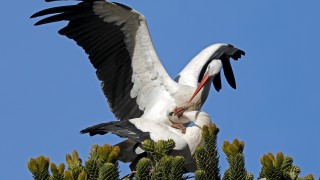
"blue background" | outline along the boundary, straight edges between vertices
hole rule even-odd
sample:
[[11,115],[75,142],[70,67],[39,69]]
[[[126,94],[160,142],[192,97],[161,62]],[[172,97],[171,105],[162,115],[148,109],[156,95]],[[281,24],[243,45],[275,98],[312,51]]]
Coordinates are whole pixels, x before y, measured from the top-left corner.
[[[173,0],[150,1],[144,0],[137,1],[118,0],[132,7],[146,16],[155,47],[163,64],[171,76],[175,77],[180,71],[196,54],[209,45],[220,42],[230,43],[246,51],[246,56],[237,62],[232,62],[237,81],[238,90],[232,90],[223,77],[223,89],[218,93],[212,90],[203,110],[209,113],[220,129],[219,140],[222,174],[228,165],[220,148],[224,140],[232,141],[235,137],[245,141],[246,168],[257,177],[261,166],[259,158],[265,153],[281,151],[294,157],[294,163],[301,167],[302,175],[313,173],[319,178],[320,172],[320,119],[319,113],[320,101],[319,64],[320,1],[304,1],[282,0],[259,1],[254,0],[240,1],[217,1],[207,0],[199,1]],[[28,18],[37,11],[49,7],[70,4],[70,2],[60,2],[46,3],[42,1],[3,1],[0,13],[1,22],[0,45],[0,111],[1,129],[0,133],[1,179],[32,179],[26,165],[28,159],[42,155],[49,156],[54,163],[65,162],[65,155],[77,149],[82,158],[86,160],[91,144],[113,144],[122,140],[113,135],[90,137],[78,134],[81,129],[100,122],[115,120],[100,89],[100,83],[96,78],[94,70],[83,50],[72,41],[57,34],[57,30],[66,24],[58,23],[40,27],[32,26],[36,21]],[[122,175],[128,172],[127,165],[121,165]]]

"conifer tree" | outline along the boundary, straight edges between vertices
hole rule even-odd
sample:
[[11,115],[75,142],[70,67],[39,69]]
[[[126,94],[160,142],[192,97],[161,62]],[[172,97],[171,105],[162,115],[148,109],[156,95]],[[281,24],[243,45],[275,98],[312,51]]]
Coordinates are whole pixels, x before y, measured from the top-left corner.
[[[27,165],[35,180],[116,180],[120,179],[118,162],[117,158],[120,151],[119,147],[115,146],[106,145],[101,146],[97,145],[92,146],[88,159],[83,163],[76,150],[66,156],[67,167],[62,163],[58,166],[54,163],[50,162],[49,158],[42,156],[35,158],[31,158]],[[217,141],[217,137],[219,130],[215,124],[203,127],[202,140],[202,144],[196,149],[195,157],[197,168],[194,174],[195,180],[254,180],[253,174],[247,172],[245,165],[245,158],[243,152],[245,146],[244,142],[236,139],[232,142],[224,142],[222,148],[226,156],[229,165],[228,169],[224,172],[224,176],[221,178]],[[186,179],[190,176],[185,176],[184,165],[184,158],[180,156],[172,157],[170,153],[176,145],[173,140],[155,142],[147,140],[142,143],[142,148],[148,153],[148,158],[143,158],[137,163],[136,170],[132,174],[134,178],[122,178],[125,179],[148,180],[173,180]],[[293,164],[293,159],[289,156],[285,156],[281,151],[275,155],[271,153],[266,154],[261,157],[260,161],[262,165],[259,177],[260,180],[315,180],[314,176],[310,174],[304,177],[299,177],[300,172],[300,168]]]

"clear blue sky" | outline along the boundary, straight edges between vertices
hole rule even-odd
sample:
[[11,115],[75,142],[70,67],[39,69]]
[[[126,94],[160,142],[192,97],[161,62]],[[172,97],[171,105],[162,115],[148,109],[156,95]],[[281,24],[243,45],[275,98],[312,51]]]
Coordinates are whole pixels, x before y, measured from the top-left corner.
[[[237,62],[232,62],[237,81],[238,89],[233,91],[223,79],[223,89],[218,93],[212,90],[203,110],[209,113],[216,124],[220,127],[219,144],[222,174],[226,168],[225,156],[220,149],[224,140],[230,141],[237,137],[245,142],[246,167],[257,176],[261,166],[259,159],[264,153],[281,151],[294,157],[294,163],[301,167],[302,175],[313,173],[319,178],[320,172],[320,113],[319,48],[320,36],[319,11],[320,1],[298,1],[286,0],[258,1],[254,0],[240,1],[220,1],[206,0],[202,1],[170,0],[153,1],[141,0],[119,0],[119,2],[129,5],[146,16],[155,46],[163,64],[172,77],[176,76],[189,60],[201,50],[211,44],[221,42],[230,43],[246,51],[246,56]],[[113,144],[121,140],[115,136],[111,135],[90,138],[79,134],[80,130],[90,125],[115,119],[106,103],[93,68],[87,59],[87,55],[72,41],[57,34],[57,30],[66,23],[60,23],[39,27],[33,27],[34,20],[29,19],[30,15],[37,11],[52,6],[66,4],[66,2],[55,3],[47,3],[41,1],[2,1],[1,20],[0,63],[0,109],[1,129],[0,133],[1,179],[31,179],[31,175],[27,169],[26,164],[29,159],[41,155],[49,156],[56,163],[65,162],[65,154],[77,149],[83,159],[86,159],[92,144]],[[128,172],[126,167],[122,173]]]

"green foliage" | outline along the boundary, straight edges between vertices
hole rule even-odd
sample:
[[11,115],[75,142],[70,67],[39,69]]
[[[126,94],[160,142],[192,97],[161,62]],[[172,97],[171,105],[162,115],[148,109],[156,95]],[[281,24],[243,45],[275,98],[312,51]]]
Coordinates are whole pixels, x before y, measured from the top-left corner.
[[195,179],[198,180],[206,180],[207,178],[206,172],[203,170],[199,170],[195,171]]
[[99,174],[99,170],[102,165],[102,163],[95,158],[89,158],[85,163],[85,171],[87,172],[88,176],[88,180],[94,180],[98,178]]
[[254,175],[251,173],[247,173],[246,178],[248,180],[254,180]]
[[[73,151],[72,155],[68,154],[66,156],[66,160],[68,167],[66,171],[63,163],[58,166],[53,163],[50,164],[50,159],[43,156],[41,156],[35,159],[32,158],[27,164],[30,171],[32,173],[35,180],[98,180],[115,180],[119,179],[118,165],[117,158],[120,150],[117,146],[113,147],[109,145],[100,146],[96,145],[93,145],[90,152],[90,156],[86,162],[85,161],[85,166],[82,165],[82,161],[79,157],[77,151]],[[50,167],[51,175],[49,172],[49,163]]]
[[314,179],[313,175],[309,175],[300,179],[298,176],[301,172],[299,167],[295,165],[293,165],[293,159],[289,156],[284,156],[282,152],[280,152],[275,156],[271,153],[266,154],[261,157],[260,160],[262,166],[260,174],[260,178],[266,178],[272,180],[303,180],[308,179],[312,180]]
[[151,178],[150,174],[151,176],[152,165],[152,161],[150,159],[146,158],[143,158],[138,162],[136,172],[137,170],[136,175],[136,180],[150,180]]
[[64,179],[67,180],[73,180],[72,172],[68,170],[64,172]]
[[50,175],[48,170],[50,162],[49,158],[43,156],[39,156],[39,157],[35,159],[31,158],[29,162],[27,164],[28,168],[31,172],[35,180],[49,180]]
[[[88,176],[88,180],[91,180],[102,179],[106,177],[112,178],[120,176],[118,174],[118,169],[117,158],[120,151],[119,147],[115,146],[116,147],[113,147],[107,144],[102,146],[94,145],[92,147],[90,153],[90,158],[86,161],[85,166],[85,171],[87,172]],[[105,172],[102,173],[101,171],[105,171],[108,170],[108,173],[113,173],[111,174],[105,174]],[[115,166],[111,166],[112,163]]]
[[61,163],[58,168],[54,163],[51,163],[50,165],[50,169],[52,173],[52,177],[51,175],[50,180],[64,180],[64,176],[65,164]]
[[77,151],[74,150],[72,154],[73,155],[67,154],[66,157],[66,161],[68,165],[68,170],[71,172],[73,179],[77,179],[80,173],[84,170],[82,166],[82,160],[80,159],[78,154]]
[[183,172],[184,174],[183,168],[184,162],[184,158],[180,156],[173,157],[171,156],[163,156],[155,166],[151,174],[151,179],[154,180],[176,180],[183,179]]
[[171,168],[171,170],[169,175],[169,179],[176,179],[174,180],[182,179],[184,172],[183,168],[184,166],[184,158],[181,156],[177,156],[172,159]]
[[198,147],[195,153],[196,162],[198,170],[202,170],[197,173],[199,173],[198,178],[196,175],[196,179],[203,179],[205,176],[205,179],[212,180],[219,180],[220,178],[219,156],[217,146],[217,136],[219,132],[219,128],[214,124],[213,125],[205,126],[204,125],[202,135],[203,141],[203,145]]
[[163,156],[156,165],[152,173],[151,179],[154,180],[158,180],[167,179],[170,172],[171,164],[172,160],[172,157],[168,156]]
[[[184,163],[184,158],[180,156],[173,157],[169,155],[175,146],[175,142],[173,140],[163,141],[154,142],[150,140],[145,140],[142,144],[143,149],[151,156],[151,159],[145,158],[141,159],[138,163],[137,168],[137,176],[136,174],[137,179],[141,179],[164,180],[176,180],[183,179],[183,175],[184,171],[183,169]],[[141,170],[145,170],[144,172]],[[152,162],[153,159],[153,164]]]
[[170,154],[170,153],[175,146],[175,142],[173,140],[169,140],[167,141],[161,140],[156,143],[154,141],[150,140],[145,140],[142,144],[143,149],[150,155],[151,155],[152,159],[156,162],[160,161],[161,158]]
[[[315,179],[313,175],[311,174],[308,175],[304,177],[298,178],[298,180],[314,180]],[[320,178],[318,179],[320,180]]]
[[[49,158],[42,156],[35,158],[31,158],[27,165],[35,180],[115,180],[119,179],[119,171],[117,158],[119,154],[120,150],[118,146],[102,145],[104,146],[93,145],[90,151],[90,155],[83,165],[82,161],[76,151],[66,155],[67,169],[62,162],[59,166],[50,162]],[[142,147],[148,154],[148,158],[144,158],[140,159],[133,174],[135,180],[172,180],[187,179],[184,175],[184,157],[178,156],[174,157],[169,155],[175,146],[175,142],[172,140],[155,142],[147,140],[142,143]],[[202,144],[196,149],[195,156],[195,160],[197,168],[194,175],[195,180],[221,180],[219,161],[219,156],[217,146],[217,137],[219,130],[215,124],[203,127],[202,140]],[[293,164],[293,159],[289,156],[285,156],[281,152],[275,155],[269,153],[262,156],[260,160],[262,165],[259,179],[276,180],[315,180],[314,176],[310,174],[304,177],[297,177],[300,173],[300,168]],[[223,180],[254,180],[253,174],[247,172],[245,165],[245,158],[243,153],[245,145],[243,141],[235,139],[232,143],[225,141],[222,147],[223,151],[226,155],[229,167],[224,173]]]
[[227,157],[227,160],[229,164],[229,168],[226,171],[224,175],[224,180],[244,180],[253,179],[253,178],[252,174],[247,173],[245,166],[245,160],[243,152],[244,148],[245,145],[243,141],[239,141],[238,139],[235,139],[232,143],[225,141],[222,148]]
[[79,174],[78,179],[79,180],[87,180],[87,173],[84,171],[83,171]]
[[118,165],[116,164],[108,163],[104,163],[106,164],[103,164],[101,168],[100,168],[98,180],[117,180],[119,177],[118,169]]

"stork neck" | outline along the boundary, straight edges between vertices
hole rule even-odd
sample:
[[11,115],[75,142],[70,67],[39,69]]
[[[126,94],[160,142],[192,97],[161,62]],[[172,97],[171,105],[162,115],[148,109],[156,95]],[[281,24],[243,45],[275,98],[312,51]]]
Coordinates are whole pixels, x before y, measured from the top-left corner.
[[184,69],[180,72],[178,77],[176,80],[179,84],[183,85],[187,85],[193,87],[197,87],[199,75],[200,75],[201,71],[206,64],[210,59],[210,58],[215,51],[222,45],[219,44],[215,44],[217,45],[212,45],[203,50],[188,63]]

